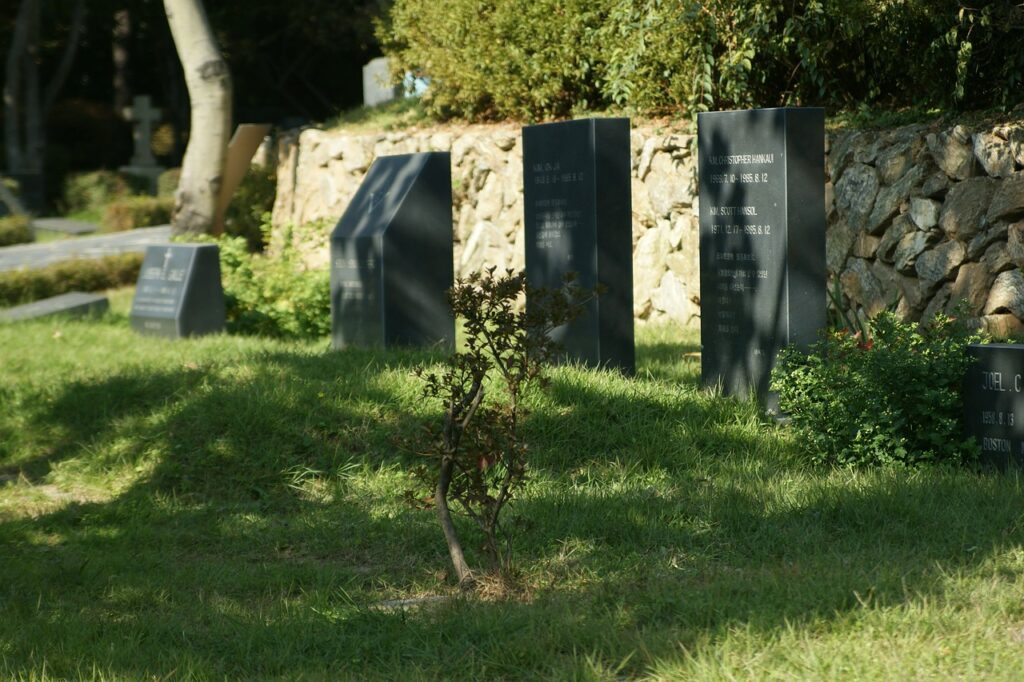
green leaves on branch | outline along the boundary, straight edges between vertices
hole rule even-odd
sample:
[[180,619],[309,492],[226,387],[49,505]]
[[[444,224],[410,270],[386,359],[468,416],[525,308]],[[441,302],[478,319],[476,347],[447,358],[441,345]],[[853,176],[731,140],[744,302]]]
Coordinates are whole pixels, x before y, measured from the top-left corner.
[[[513,499],[527,478],[528,446],[521,438],[520,426],[526,414],[522,398],[529,389],[546,385],[542,370],[554,360],[561,347],[549,336],[552,330],[577,318],[592,294],[580,288],[570,276],[558,291],[528,286],[524,274],[510,271],[498,277],[493,269],[458,280],[448,296],[453,311],[464,322],[464,349],[453,354],[438,371],[417,370],[424,383],[424,397],[443,408],[443,418],[429,426],[419,451],[432,461],[414,471],[428,494],[426,498],[410,492],[409,499],[435,504],[459,583],[467,587],[475,581],[450,514],[453,505],[475,523],[484,536],[483,548],[493,571],[506,571],[509,565],[509,539],[500,522],[501,510]],[[523,297],[529,304],[522,308]]]
[[789,414],[809,459],[818,463],[844,465],[914,464],[922,462],[962,463],[976,457],[976,447],[962,431],[962,382],[970,360],[966,352],[967,345],[982,339],[957,321],[939,314],[929,327],[902,321],[891,312],[884,312],[867,323],[869,336],[844,330],[830,333],[806,354],[789,347],[780,353],[772,378],[772,389],[778,391],[781,409]]
[[767,0],[490,0],[395,0],[388,22],[378,26],[378,35],[398,74],[410,71],[432,79],[425,103],[429,113],[442,118],[535,120],[562,117],[616,105],[640,112],[697,111],[792,104],[812,104],[846,108],[872,104],[895,106],[1007,106],[1024,100],[1024,10],[1001,0],[981,0],[969,6],[916,0],[799,0],[785,3]]

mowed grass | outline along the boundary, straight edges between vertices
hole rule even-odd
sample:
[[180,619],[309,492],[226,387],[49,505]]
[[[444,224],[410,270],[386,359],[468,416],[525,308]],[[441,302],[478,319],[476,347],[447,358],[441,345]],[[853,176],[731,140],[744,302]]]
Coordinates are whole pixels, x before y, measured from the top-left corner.
[[[668,327],[639,328],[637,378],[559,367],[546,396],[534,396],[526,428],[534,459],[531,484],[516,502],[515,585],[460,596],[447,575],[447,555],[431,510],[413,510],[403,502],[415,453],[403,445],[437,409],[422,400],[412,367],[438,360],[428,352],[331,351],[326,342],[292,343],[229,336],[174,342],[138,337],[127,326],[128,291],[118,293],[113,314],[98,322],[46,321],[0,327],[0,679],[873,679],[1024,679],[1024,498],[1019,477],[946,469],[852,471],[815,469],[802,462],[789,432],[760,418],[752,406],[700,392],[697,364],[682,358],[697,347],[697,336]],[[481,559],[469,540],[470,560]]]

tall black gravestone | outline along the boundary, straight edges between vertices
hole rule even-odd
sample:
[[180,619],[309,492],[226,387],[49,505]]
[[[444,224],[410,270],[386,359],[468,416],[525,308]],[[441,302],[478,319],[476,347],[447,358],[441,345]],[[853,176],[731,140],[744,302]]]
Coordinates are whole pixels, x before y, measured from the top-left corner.
[[1011,464],[1024,468],[1024,345],[1008,344],[978,344],[967,347],[973,361],[966,374],[964,386],[964,417],[967,434],[975,438],[981,448],[982,462],[995,467],[1004,468]]
[[724,394],[746,397],[752,392],[771,411],[777,411],[777,398],[767,389],[778,349],[791,343],[805,347],[814,342],[826,322],[825,210],[824,205],[824,111],[819,108],[782,108],[776,109],[706,113],[698,115],[702,382],[706,387],[721,385]]
[[534,287],[559,288],[567,271],[576,272],[580,286],[591,289],[600,283],[606,291],[588,304],[585,314],[572,323],[554,330],[553,336],[565,346],[568,358],[593,366],[613,366],[631,375],[635,369],[633,322],[630,133],[628,118],[579,120],[523,127],[524,196],[527,281]]
[[226,310],[221,280],[218,246],[210,244],[171,244],[148,246],[137,283],[130,316],[131,327],[139,333],[170,338],[180,338],[224,331]]
[[349,346],[440,345],[446,348],[454,347],[454,319],[445,297],[454,280],[450,153],[432,152],[380,157],[375,160],[331,236],[331,284],[332,338],[335,349]]

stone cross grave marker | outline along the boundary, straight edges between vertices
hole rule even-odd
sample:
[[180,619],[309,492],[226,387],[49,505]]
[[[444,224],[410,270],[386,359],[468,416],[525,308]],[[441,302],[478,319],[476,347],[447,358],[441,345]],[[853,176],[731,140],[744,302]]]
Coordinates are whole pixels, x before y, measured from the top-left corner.
[[332,339],[334,347],[365,346],[389,347],[394,345],[454,347],[454,318],[446,299],[446,291],[453,285],[454,271],[450,155],[447,151],[377,157],[331,235],[331,289]]
[[600,284],[606,291],[588,304],[585,313],[574,322],[554,330],[553,337],[565,346],[567,357],[595,367],[613,367],[631,375],[635,368],[633,315],[630,121],[624,118],[578,120],[523,127],[524,215],[526,246],[526,273],[529,284],[535,287],[559,288],[567,271],[576,272],[580,286],[591,289]]
[[175,339],[220,332],[225,328],[225,302],[221,282],[218,246],[210,244],[167,244],[147,247],[137,284],[130,315],[131,327],[141,334]]
[[151,148],[153,129],[153,124],[160,121],[162,114],[161,109],[152,107],[150,97],[145,95],[134,97],[132,106],[125,108],[124,115],[133,125],[134,154],[130,162],[132,166],[155,166],[156,162]]
[[159,121],[161,117],[161,109],[151,107],[150,97],[142,95],[134,97],[132,106],[124,109],[124,116],[133,123],[134,153],[129,165],[119,168],[124,173],[147,179],[149,186],[150,192],[155,194],[157,179],[165,169],[157,164],[151,148],[153,129],[153,124]]
[[701,329],[701,374],[704,387],[721,386],[724,394],[745,397],[753,393],[769,411],[777,412],[777,397],[769,392],[770,375],[779,349],[791,343],[807,348],[826,324],[825,210],[824,205],[824,111],[819,108],[778,108],[698,114]]
[[964,420],[967,434],[975,439],[981,448],[981,461],[990,466],[1005,468],[1011,464],[1024,468],[1024,344],[972,344],[967,350],[973,361],[966,374],[964,385]]
[[109,302],[107,297],[103,295],[75,291],[10,308],[0,311],[0,320],[9,322],[47,317],[57,315],[62,315],[70,317],[100,316],[109,309]]
[[363,105],[370,107],[391,101],[401,97],[401,87],[392,85],[389,61],[387,57],[378,57],[365,64],[362,68]]

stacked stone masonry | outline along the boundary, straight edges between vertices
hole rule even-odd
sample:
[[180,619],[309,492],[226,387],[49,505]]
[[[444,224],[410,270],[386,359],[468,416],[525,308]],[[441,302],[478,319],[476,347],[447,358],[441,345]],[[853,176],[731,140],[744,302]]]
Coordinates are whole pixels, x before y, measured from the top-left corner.
[[[1024,121],[976,130],[918,125],[883,131],[842,131],[826,141],[827,262],[830,276],[859,315],[871,316],[891,308],[905,319],[923,320],[938,311],[953,312],[963,304],[971,317],[1000,337],[1024,331]],[[518,128],[503,126],[471,126],[456,129],[360,134],[307,129],[282,136],[278,145],[278,196],[274,208],[275,240],[296,239],[311,266],[326,265],[328,236],[376,156],[427,151],[451,151],[457,276],[487,267],[522,268],[524,263],[521,137]],[[633,129],[631,145],[635,316],[641,320],[670,318],[685,326],[699,325],[698,210],[693,136],[650,127]],[[326,221],[321,230],[289,230],[284,227],[318,220]]]

